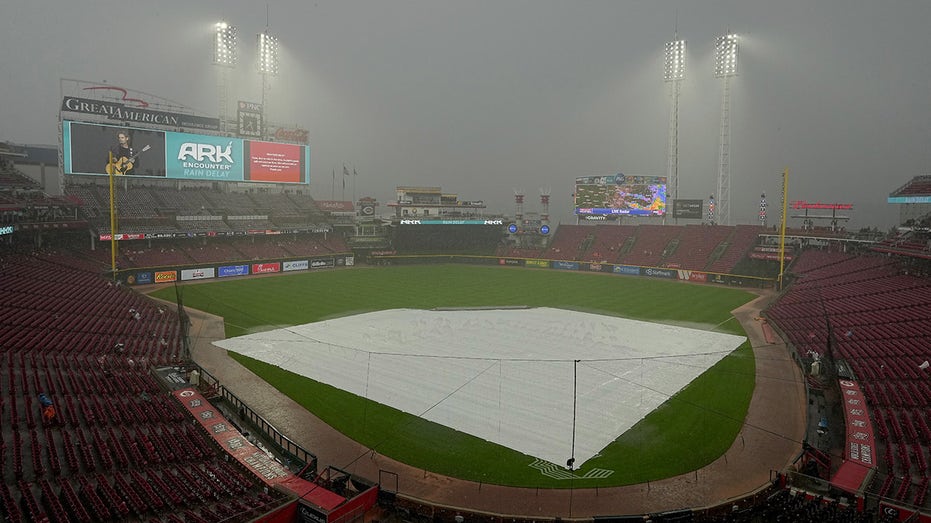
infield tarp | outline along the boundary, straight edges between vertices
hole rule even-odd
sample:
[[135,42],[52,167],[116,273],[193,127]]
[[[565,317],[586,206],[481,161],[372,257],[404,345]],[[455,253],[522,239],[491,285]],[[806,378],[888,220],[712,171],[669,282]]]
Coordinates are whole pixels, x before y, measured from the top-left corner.
[[744,342],[744,337],[701,330],[549,308],[452,311],[388,310],[258,333],[215,342],[217,346],[263,361],[352,393],[499,444],[562,466],[572,454],[574,388],[577,395],[575,430],[575,464],[577,468],[694,379]]

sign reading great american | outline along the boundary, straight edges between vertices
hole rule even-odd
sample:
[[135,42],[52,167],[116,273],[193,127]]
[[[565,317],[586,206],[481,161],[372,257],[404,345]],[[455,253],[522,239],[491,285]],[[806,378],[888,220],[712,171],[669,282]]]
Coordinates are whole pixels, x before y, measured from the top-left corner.
[[212,130],[220,130],[220,119],[180,113],[152,110],[147,108],[132,106],[123,103],[91,99],[72,96],[64,96],[60,111],[103,116],[113,121],[142,123],[191,129]]

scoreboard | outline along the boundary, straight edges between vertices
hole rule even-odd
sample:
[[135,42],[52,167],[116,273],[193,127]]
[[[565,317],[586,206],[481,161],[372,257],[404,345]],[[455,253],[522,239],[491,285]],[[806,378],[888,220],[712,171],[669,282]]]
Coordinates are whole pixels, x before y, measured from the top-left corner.
[[663,216],[666,212],[666,177],[619,174],[614,175],[577,177],[575,182],[574,205],[576,215],[618,215],[641,216]]
[[[220,136],[147,129],[62,120],[62,142],[63,174],[68,175],[93,175],[126,174],[135,177],[242,182],[263,182],[293,184],[310,184],[310,148],[306,145],[252,140]],[[133,153],[125,162],[115,163],[112,152],[116,149],[120,135],[129,136]],[[124,170],[119,168],[130,163],[133,168]]]

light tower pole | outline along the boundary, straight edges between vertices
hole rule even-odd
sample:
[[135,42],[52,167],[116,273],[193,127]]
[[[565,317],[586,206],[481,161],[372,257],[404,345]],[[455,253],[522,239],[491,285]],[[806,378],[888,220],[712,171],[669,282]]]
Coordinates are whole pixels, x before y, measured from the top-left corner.
[[675,201],[679,198],[678,191],[678,105],[681,81],[685,79],[685,53],[686,41],[679,40],[676,32],[676,40],[666,43],[664,57],[664,81],[671,86],[671,106],[669,118],[669,124],[667,146],[667,175],[668,187],[672,188],[673,210],[675,207]]
[[218,66],[217,87],[218,93],[219,117],[222,131],[225,131],[228,118],[229,77],[230,71],[234,69],[238,60],[237,51],[237,32],[235,27],[222,21],[216,24],[215,29],[214,56],[214,64]]
[[759,217],[760,225],[765,228],[767,224],[767,205],[766,196],[763,192],[760,197],[760,208]]
[[279,42],[277,38],[269,34],[267,26],[265,31],[258,34],[258,54],[259,58],[258,65],[259,72],[262,76],[262,132],[263,138],[265,138],[267,103],[267,93],[270,87],[269,81],[269,77],[277,76],[279,71]]
[[725,225],[731,225],[730,198],[730,164],[729,160],[730,152],[730,99],[729,88],[730,78],[737,75],[738,38],[736,34],[730,33],[715,39],[715,58],[714,71],[715,77],[723,80],[719,145],[719,164],[717,184],[717,190],[718,222]]

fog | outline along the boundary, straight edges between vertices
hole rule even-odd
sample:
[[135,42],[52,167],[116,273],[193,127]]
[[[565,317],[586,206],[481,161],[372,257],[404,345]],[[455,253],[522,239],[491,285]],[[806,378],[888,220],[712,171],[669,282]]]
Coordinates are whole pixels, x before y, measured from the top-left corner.
[[[231,74],[229,113],[235,100],[262,101],[262,80],[256,68],[256,34],[265,30],[281,40],[281,68],[265,93],[267,120],[308,129],[311,148],[311,192],[318,199],[344,199],[369,195],[383,202],[394,198],[397,185],[438,186],[467,200],[485,200],[490,212],[513,213],[515,188],[527,195],[524,211],[539,211],[539,190],[550,191],[553,222],[573,223],[571,192],[574,177],[608,173],[666,175],[670,86],[663,81],[663,48],[677,36],[687,41],[686,75],[679,99],[679,197],[703,199],[716,192],[722,83],[712,75],[714,37],[730,32],[740,35],[739,74],[730,80],[731,223],[756,223],[761,192],[768,196],[771,224],[778,215],[782,170],[789,168],[789,199],[853,204],[850,227],[876,226],[884,229],[896,223],[898,210],[885,197],[914,176],[931,172],[931,30],[931,3],[922,0],[881,3],[865,1],[620,1],[482,0],[465,2],[397,1],[180,1],[144,2],[133,0],[87,3],[56,1],[6,3],[0,17],[0,95],[0,140],[21,144],[57,144],[61,78],[100,82],[149,93],[215,117],[218,113],[218,67],[213,65],[214,24],[222,19],[238,28],[240,64]],[[342,189],[342,165],[358,173]]]

